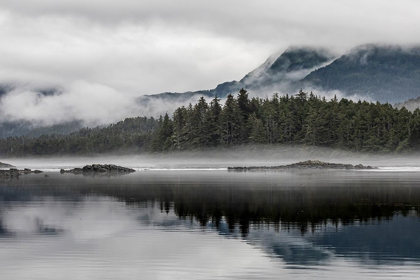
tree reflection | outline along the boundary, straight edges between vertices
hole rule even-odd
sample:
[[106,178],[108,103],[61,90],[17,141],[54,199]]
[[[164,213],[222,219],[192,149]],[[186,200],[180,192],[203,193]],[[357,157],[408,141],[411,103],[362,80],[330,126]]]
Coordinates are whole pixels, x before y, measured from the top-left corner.
[[251,226],[263,224],[285,229],[299,229],[302,234],[313,232],[327,224],[340,225],[350,225],[356,223],[368,223],[372,221],[391,220],[396,213],[406,216],[412,210],[417,212],[420,199],[420,189],[413,187],[405,187],[397,186],[389,187],[356,185],[349,188],[324,187],[320,188],[310,187],[268,189],[259,187],[253,188],[239,188],[235,186],[211,186],[203,184],[191,185],[178,184],[165,186],[143,186],[139,188],[131,187],[119,190],[104,188],[91,190],[95,193],[99,192],[104,195],[110,195],[124,201],[129,204],[138,204],[147,201],[158,201],[161,211],[168,213],[172,210],[181,219],[194,219],[203,227],[210,223],[219,228],[222,221],[226,222],[231,233],[238,227],[243,236],[247,235]]

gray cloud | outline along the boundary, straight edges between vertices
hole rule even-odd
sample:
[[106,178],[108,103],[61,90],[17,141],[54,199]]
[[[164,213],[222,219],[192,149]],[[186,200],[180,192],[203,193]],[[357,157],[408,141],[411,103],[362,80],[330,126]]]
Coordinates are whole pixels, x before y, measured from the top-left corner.
[[[94,100],[103,99],[101,104],[111,113],[129,105],[123,98],[169,91],[184,91],[214,88],[217,84],[225,81],[238,80],[261,64],[271,54],[285,49],[290,45],[328,46],[342,53],[355,45],[373,42],[403,44],[420,43],[418,35],[420,2],[409,0],[397,1],[363,0],[343,1],[326,0],[322,1],[300,0],[291,2],[269,0],[261,2],[251,1],[198,1],[178,0],[138,1],[124,0],[116,1],[46,0],[33,1],[27,0],[3,0],[0,4],[0,35],[2,39],[0,46],[0,83],[14,83],[23,87],[16,92],[17,96],[2,101],[23,110],[22,103],[18,98],[34,98],[21,93],[29,88],[40,87],[61,87],[66,94],[80,95],[80,99]],[[95,106],[87,107],[88,101],[85,105],[74,104],[75,109],[66,109],[69,113],[87,110],[100,110]],[[89,89],[74,93],[74,86],[82,81]],[[2,116],[9,115],[13,109],[2,106]],[[104,87],[117,94],[111,96],[101,93]],[[36,114],[24,110],[22,114]]]
[[58,124],[70,121],[82,121],[84,126],[92,126],[108,124],[122,120],[127,117],[146,116],[151,116],[156,118],[167,113],[171,115],[176,108],[189,103],[196,103],[200,96],[192,96],[191,98],[181,101],[177,101],[152,99],[147,102],[137,102],[135,98],[127,96],[111,87],[105,86],[101,84],[95,84],[84,81],[76,81],[61,92],[51,95],[43,95],[28,88],[24,87],[20,87],[8,93],[0,99],[0,120],[19,121],[23,120],[31,122],[34,127]]

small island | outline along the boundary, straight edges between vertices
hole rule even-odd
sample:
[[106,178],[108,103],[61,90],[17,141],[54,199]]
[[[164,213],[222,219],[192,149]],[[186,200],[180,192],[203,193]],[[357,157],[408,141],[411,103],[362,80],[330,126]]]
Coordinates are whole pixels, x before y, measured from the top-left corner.
[[109,173],[116,174],[126,174],[135,172],[135,170],[130,168],[119,166],[112,164],[93,164],[91,165],[87,165],[82,168],[76,168],[67,170],[61,169],[60,172],[62,174],[66,173],[81,174],[111,174]]
[[35,174],[42,173],[42,171],[38,170],[33,170],[26,168],[22,170],[19,170],[15,168],[11,168],[7,170],[0,170],[0,180],[12,179],[16,179],[19,178],[20,175],[25,174]]
[[325,162],[317,160],[309,160],[287,165],[273,166],[261,166],[239,167],[228,167],[228,170],[246,171],[247,170],[276,170],[297,169],[328,169],[351,170],[368,170],[377,169],[377,167],[365,166],[361,164],[355,165],[349,164],[333,163]]

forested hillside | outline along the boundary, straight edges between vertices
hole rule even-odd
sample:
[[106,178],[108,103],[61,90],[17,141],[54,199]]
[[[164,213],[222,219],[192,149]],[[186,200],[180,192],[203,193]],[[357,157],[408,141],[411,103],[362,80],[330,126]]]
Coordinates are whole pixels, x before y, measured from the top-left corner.
[[44,155],[82,155],[119,152],[125,153],[129,151],[146,152],[150,144],[151,138],[159,123],[154,118],[138,117],[136,118],[128,118],[122,121],[104,128],[84,128],[76,132],[65,135],[60,134],[44,135],[37,138],[33,138],[25,136],[17,137],[10,137],[6,139],[0,139],[0,154],[11,156]]
[[34,127],[29,121],[7,121],[0,123],[0,138],[4,138],[16,136],[25,136],[31,138],[40,137],[38,136],[53,134],[69,134],[77,131],[84,127],[80,121],[72,121],[55,125]]
[[295,96],[279,96],[275,94],[270,98],[263,99],[256,97],[249,99],[247,91],[242,89],[236,97],[229,94],[223,106],[216,95],[209,103],[202,96],[196,104],[178,108],[171,117],[167,114],[158,120],[144,117],[131,118],[105,128],[83,129],[69,135],[53,135],[36,138],[12,137],[0,140],[0,154],[5,156],[86,154],[122,152],[157,152],[198,149],[250,144],[300,144],[323,147],[328,147],[358,152],[374,152],[379,153],[404,152],[420,149],[420,109],[410,112],[404,108],[397,109],[388,104],[361,102],[355,102],[345,99],[336,99],[328,100],[301,91]]

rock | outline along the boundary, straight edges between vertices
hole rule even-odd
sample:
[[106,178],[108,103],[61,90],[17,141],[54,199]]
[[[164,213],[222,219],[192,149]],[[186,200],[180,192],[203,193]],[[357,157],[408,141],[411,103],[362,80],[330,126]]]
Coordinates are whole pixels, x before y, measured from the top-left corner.
[[8,179],[12,179],[19,178],[20,175],[25,174],[29,174],[34,173],[36,174],[41,173],[43,172],[39,170],[35,170],[33,171],[30,169],[24,168],[26,169],[20,170],[19,170],[15,168],[11,168],[8,170],[0,170],[0,178],[1,180]]
[[317,160],[310,160],[287,165],[273,166],[264,166],[238,167],[228,167],[228,170],[244,171],[249,170],[265,170],[269,169],[273,170],[294,169],[335,169],[348,170],[355,169],[359,170],[370,169],[378,169],[375,167],[369,166],[365,166],[361,164],[355,165],[348,164],[334,163],[325,162]]
[[61,174],[65,173],[82,174],[112,174],[126,174],[131,173],[136,171],[133,169],[115,165],[111,164],[93,164],[91,165],[87,165],[82,168],[76,168],[67,170],[61,169],[60,172]]
[[8,179],[19,178],[19,171],[16,169],[10,169],[8,170],[0,170],[0,179],[5,180],[3,179]]

